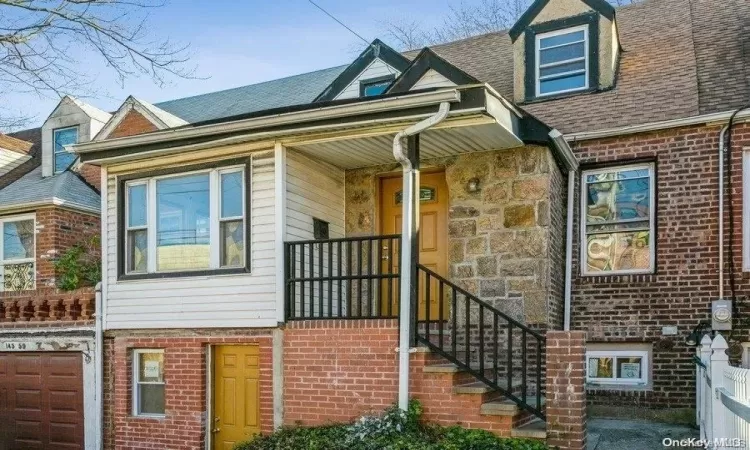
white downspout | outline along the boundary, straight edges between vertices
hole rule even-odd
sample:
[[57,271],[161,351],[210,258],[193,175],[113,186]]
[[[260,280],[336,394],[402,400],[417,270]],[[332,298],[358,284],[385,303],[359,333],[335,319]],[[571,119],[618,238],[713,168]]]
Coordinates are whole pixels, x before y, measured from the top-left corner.
[[571,313],[572,279],[573,237],[573,229],[575,209],[575,185],[576,171],[570,170],[568,174],[567,209],[566,240],[566,246],[565,253],[566,257],[565,268],[564,299],[564,331],[570,331]]
[[95,438],[97,449],[101,449],[103,445],[103,395],[104,391],[103,380],[103,325],[102,320],[103,314],[102,303],[102,282],[96,284],[95,299],[95,356],[94,360],[95,364],[95,382],[96,414],[97,414]]
[[725,147],[725,135],[728,129],[729,125],[725,125],[720,132],[719,141],[719,176],[718,180],[719,206],[719,230],[718,234],[719,254],[719,300],[724,300],[724,155],[726,150]]
[[393,146],[393,155],[403,168],[403,200],[401,256],[400,270],[401,276],[400,302],[399,359],[399,375],[398,398],[399,408],[403,411],[408,410],[409,396],[409,385],[411,325],[411,310],[412,284],[416,285],[417,280],[411,280],[412,248],[412,243],[416,238],[418,230],[419,204],[418,200],[414,193],[419,184],[419,169],[414,167],[404,149],[406,138],[422,132],[444,120],[448,115],[450,108],[450,102],[442,102],[436,114],[403,130],[395,135]]

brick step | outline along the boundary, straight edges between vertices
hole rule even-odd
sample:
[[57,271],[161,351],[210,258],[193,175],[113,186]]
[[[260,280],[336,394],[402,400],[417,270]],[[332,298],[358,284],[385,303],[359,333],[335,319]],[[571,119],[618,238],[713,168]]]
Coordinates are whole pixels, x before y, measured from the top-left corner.
[[546,427],[546,423],[540,419],[537,419],[518,427],[513,428],[511,432],[511,437],[522,438],[527,438],[545,440],[547,436]]
[[[514,416],[518,415],[520,413],[525,412],[516,403],[508,399],[501,399],[482,404],[480,411],[482,415],[491,415]],[[527,397],[527,403],[532,406],[536,406],[536,397]],[[541,400],[542,408],[544,408],[545,400],[543,397]]]

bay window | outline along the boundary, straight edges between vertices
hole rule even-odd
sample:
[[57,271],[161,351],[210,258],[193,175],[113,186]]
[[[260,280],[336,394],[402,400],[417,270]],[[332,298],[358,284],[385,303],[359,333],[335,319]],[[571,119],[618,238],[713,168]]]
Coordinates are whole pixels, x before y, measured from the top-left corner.
[[209,270],[245,269],[247,262],[247,243],[246,166],[242,165],[155,176],[150,178],[129,180],[124,183],[125,206],[124,231],[124,274],[131,275],[158,273],[191,273]]
[[3,281],[2,286],[4,291],[16,291],[31,290],[35,288],[35,217],[31,215],[0,219],[0,232],[4,238],[0,247],[0,269]]

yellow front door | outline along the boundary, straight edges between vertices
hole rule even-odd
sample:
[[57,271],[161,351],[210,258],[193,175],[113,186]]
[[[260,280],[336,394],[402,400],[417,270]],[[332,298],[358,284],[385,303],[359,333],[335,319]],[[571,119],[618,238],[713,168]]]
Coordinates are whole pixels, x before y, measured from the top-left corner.
[[213,397],[213,450],[231,450],[236,443],[247,440],[255,434],[260,433],[259,388],[259,347],[255,345],[224,345],[215,347],[213,369],[214,376]]

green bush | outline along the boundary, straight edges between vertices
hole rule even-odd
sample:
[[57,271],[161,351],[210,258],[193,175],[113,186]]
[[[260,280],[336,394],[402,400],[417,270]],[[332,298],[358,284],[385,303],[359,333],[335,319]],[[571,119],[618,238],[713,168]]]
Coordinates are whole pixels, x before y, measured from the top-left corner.
[[422,411],[421,405],[416,401],[412,401],[406,413],[393,406],[380,416],[364,416],[352,424],[343,424],[314,427],[288,427],[266,436],[259,436],[250,441],[241,443],[235,446],[234,450],[544,450],[548,448],[543,442],[523,439],[500,438],[487,431],[462,428],[458,426],[444,427],[420,423]]
[[70,291],[86,286],[95,286],[101,279],[102,274],[101,270],[100,239],[98,235],[92,236],[81,242],[69,248],[60,255],[54,262],[58,280],[58,287],[63,290]]

